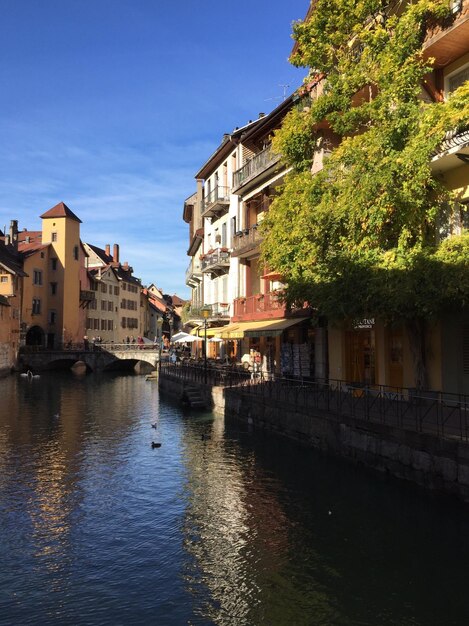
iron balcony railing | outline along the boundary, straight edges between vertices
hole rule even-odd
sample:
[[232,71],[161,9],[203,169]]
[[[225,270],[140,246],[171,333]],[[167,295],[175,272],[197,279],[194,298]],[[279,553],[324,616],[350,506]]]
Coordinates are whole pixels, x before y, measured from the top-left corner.
[[249,228],[236,232],[232,238],[232,252],[234,256],[246,250],[251,249],[255,247],[261,242],[262,238],[258,228],[257,224]]
[[235,321],[239,321],[244,318],[249,319],[256,319],[259,314],[267,314],[271,311],[277,317],[286,312],[286,305],[280,296],[279,292],[274,291],[263,294],[258,294],[247,297],[241,297],[234,300],[233,307],[233,317]]
[[220,248],[204,255],[201,261],[201,272],[208,272],[215,269],[228,269],[230,262],[230,253],[228,249]]
[[96,297],[94,291],[88,290],[80,290],[80,300],[83,302],[87,302],[94,301]]
[[217,186],[209,193],[204,198],[203,202],[202,217],[210,217],[219,212],[228,210],[230,199],[230,189],[227,187]]
[[202,272],[200,266],[195,261],[195,259],[192,259],[189,264],[186,270],[185,275],[185,284],[188,285],[196,284],[202,281]]
[[280,160],[280,156],[272,151],[271,146],[269,146],[246,162],[244,166],[243,166],[233,173],[233,190],[244,184],[249,179],[259,175],[269,167]]
[[[369,386],[337,380],[319,381],[315,382],[243,370],[233,366],[222,366],[208,362],[207,379],[208,384],[231,388],[240,393],[246,393],[301,412],[318,411],[332,419],[346,417],[384,425],[400,430],[417,432],[469,443],[469,395],[375,385]],[[204,379],[204,364],[177,363],[162,365],[162,374],[188,381],[203,383]]]

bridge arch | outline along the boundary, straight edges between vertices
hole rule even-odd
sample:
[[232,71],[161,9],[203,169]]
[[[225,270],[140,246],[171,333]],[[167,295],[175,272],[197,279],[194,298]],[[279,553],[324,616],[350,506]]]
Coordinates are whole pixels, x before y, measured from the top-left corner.
[[45,334],[43,329],[39,325],[34,325],[27,330],[26,337],[26,345],[31,346],[45,346]]

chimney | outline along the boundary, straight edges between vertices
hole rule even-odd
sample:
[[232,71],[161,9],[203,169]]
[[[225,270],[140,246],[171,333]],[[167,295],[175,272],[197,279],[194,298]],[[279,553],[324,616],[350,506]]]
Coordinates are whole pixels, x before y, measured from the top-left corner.
[[114,244],[113,249],[113,261],[116,263],[120,262],[119,261],[119,246],[118,244]]
[[260,112],[258,116],[260,118],[258,119],[265,117],[265,113],[264,112]]
[[125,261],[122,266],[122,268],[126,271],[130,270],[129,269],[129,266],[128,261]]
[[16,220],[11,220],[10,223],[10,237],[12,245],[17,249],[18,241],[18,221]]
[[105,254],[108,256],[110,256],[110,244],[106,244],[105,249]]

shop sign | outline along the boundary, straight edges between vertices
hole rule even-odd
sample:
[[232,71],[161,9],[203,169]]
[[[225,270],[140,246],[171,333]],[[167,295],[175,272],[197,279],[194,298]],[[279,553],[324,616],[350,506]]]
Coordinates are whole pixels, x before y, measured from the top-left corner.
[[364,318],[359,320],[355,320],[353,324],[354,329],[372,329],[375,323],[375,319],[373,318]]

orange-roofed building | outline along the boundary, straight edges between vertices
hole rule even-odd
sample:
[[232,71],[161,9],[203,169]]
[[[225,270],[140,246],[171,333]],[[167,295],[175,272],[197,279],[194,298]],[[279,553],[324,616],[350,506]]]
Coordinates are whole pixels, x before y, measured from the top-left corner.
[[80,278],[86,255],[80,241],[80,228],[81,220],[62,201],[41,215],[42,231],[23,231],[15,233],[18,241],[18,249],[23,259],[23,268],[29,277],[24,284],[22,315],[25,333],[25,344],[30,345],[39,345],[54,348],[81,342],[84,334],[83,317],[81,310],[81,287]]

